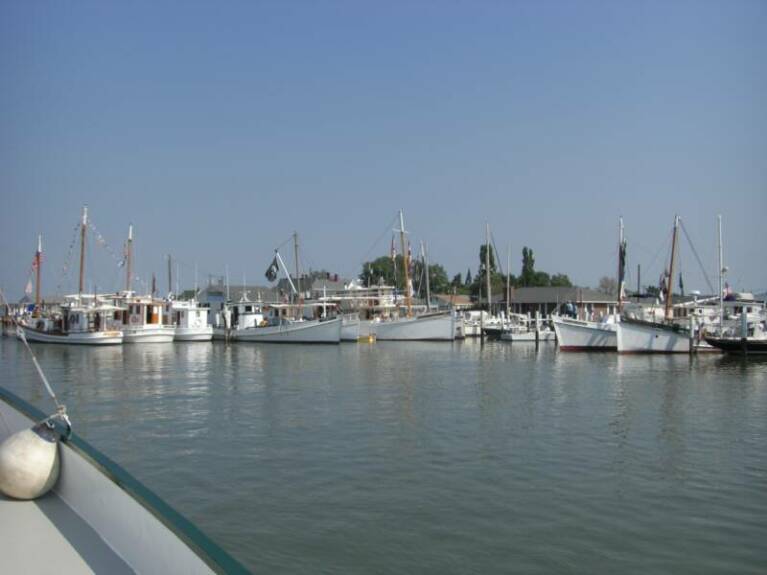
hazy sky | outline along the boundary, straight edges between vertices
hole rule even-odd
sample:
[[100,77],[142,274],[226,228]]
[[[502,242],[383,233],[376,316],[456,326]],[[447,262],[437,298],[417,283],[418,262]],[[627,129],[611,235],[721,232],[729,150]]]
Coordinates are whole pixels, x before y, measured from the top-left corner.
[[[396,211],[402,207],[413,241],[427,241],[432,261],[444,264],[449,274],[475,272],[487,220],[504,263],[511,242],[514,273],[519,273],[523,244],[533,248],[538,270],[566,273],[580,285],[596,285],[601,276],[615,274],[618,215],[625,219],[632,282],[641,263],[643,283],[656,283],[666,257],[674,214],[679,212],[712,281],[716,282],[716,214],[723,214],[726,259],[734,287],[759,291],[767,287],[767,2],[727,0],[720,2],[356,2],[33,2],[5,0],[0,7],[0,286],[14,298],[22,295],[39,231],[45,235],[44,293],[76,290],[76,271],[64,273],[68,252],[83,203],[107,246],[90,238],[87,279],[105,291],[123,285],[116,263],[129,221],[135,225],[137,275],[165,283],[165,253],[182,261],[182,284],[190,286],[196,261],[201,281],[229,266],[233,282],[262,283],[274,248],[299,231],[305,265],[350,276],[358,274],[361,262],[388,253]],[[683,243],[682,260],[686,288],[708,291],[692,250]]]

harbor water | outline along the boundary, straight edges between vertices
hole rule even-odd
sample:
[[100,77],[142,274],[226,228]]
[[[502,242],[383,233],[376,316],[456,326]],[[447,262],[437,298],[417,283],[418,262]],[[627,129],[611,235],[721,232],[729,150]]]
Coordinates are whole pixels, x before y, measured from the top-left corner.
[[[201,343],[128,345],[100,348],[34,345],[39,362],[70,413],[75,431],[129,471],[254,571],[267,573],[767,573],[767,360],[704,354],[695,357],[557,353],[555,346],[468,341],[451,343],[379,343],[330,346]],[[0,338],[0,384],[44,410],[52,411],[26,351],[14,338]]]

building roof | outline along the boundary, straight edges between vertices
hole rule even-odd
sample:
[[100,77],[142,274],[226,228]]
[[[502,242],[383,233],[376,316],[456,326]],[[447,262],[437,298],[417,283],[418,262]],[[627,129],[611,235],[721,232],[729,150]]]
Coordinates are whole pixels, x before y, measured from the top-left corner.
[[599,303],[610,304],[615,303],[616,297],[613,295],[606,294],[590,288],[568,287],[523,287],[514,289],[511,296],[511,303],[523,304],[564,303],[569,301],[575,303]]
[[434,294],[432,299],[436,299],[440,304],[453,305],[457,307],[465,307],[473,305],[473,301],[469,295],[457,294]]

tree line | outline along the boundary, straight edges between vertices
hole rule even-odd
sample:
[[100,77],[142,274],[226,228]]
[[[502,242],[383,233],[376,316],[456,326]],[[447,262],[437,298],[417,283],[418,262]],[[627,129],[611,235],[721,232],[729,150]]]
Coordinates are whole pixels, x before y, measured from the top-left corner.
[[[435,263],[428,266],[431,293],[451,293],[471,295],[475,297],[486,290],[486,263],[489,259],[489,265],[492,293],[505,293],[507,277],[497,266],[495,252],[492,248],[487,255],[487,247],[484,243],[479,250],[479,263],[476,274],[472,277],[471,268],[467,270],[465,276],[458,272],[450,281],[442,264]],[[511,274],[509,280],[512,287],[573,287],[567,274],[558,273],[552,274],[535,269],[535,257],[532,249],[525,246],[522,251],[522,266],[520,275]],[[382,256],[374,260],[364,263],[359,278],[366,285],[376,285],[380,283],[395,286],[400,290],[404,289],[404,272],[402,255]],[[424,265],[421,260],[415,260],[412,264],[411,275],[415,290],[425,282]]]

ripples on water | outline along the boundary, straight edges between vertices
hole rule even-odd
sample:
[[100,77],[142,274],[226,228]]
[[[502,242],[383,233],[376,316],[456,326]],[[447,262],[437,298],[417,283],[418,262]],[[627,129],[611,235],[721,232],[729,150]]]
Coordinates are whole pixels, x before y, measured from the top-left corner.
[[[187,344],[131,345],[98,349],[37,345],[38,358],[69,409],[77,432],[127,468],[252,569],[260,572],[523,573],[582,572],[764,573],[767,568],[767,361],[717,356],[618,356],[614,354],[561,354],[547,347],[469,342],[450,344],[431,343],[324,346]],[[2,385],[47,409],[29,360],[17,341],[1,339]]]

